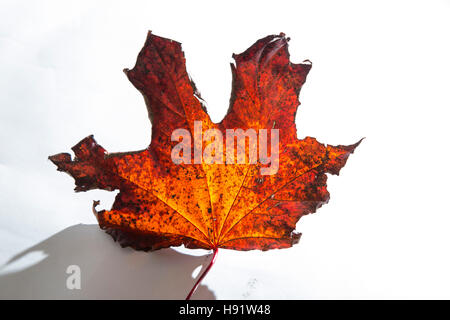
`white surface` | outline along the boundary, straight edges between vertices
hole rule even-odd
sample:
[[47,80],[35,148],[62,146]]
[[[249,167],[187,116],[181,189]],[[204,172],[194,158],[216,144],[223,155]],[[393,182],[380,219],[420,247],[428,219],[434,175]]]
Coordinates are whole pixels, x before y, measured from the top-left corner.
[[[297,115],[298,137],[312,136],[328,144],[350,144],[362,137],[367,138],[351,157],[339,176],[329,178],[330,203],[313,215],[302,218],[297,227],[304,234],[299,244],[290,249],[265,252],[237,252],[221,250],[216,264],[204,282],[205,298],[278,298],[450,298],[450,282],[448,180],[450,97],[450,44],[448,40],[450,5],[449,1],[310,1],[274,1],[178,2],[154,1],[130,2],[2,1],[0,16],[0,266],[27,248],[23,256],[0,269],[0,297],[129,298],[180,297],[185,295],[192,273],[205,259],[176,254],[173,250],[156,254],[136,253],[120,247],[90,224],[96,223],[90,208],[92,199],[101,199],[103,208],[110,208],[115,194],[98,191],[75,194],[73,179],[56,171],[46,156],[65,151],[90,133],[110,152],[138,150],[146,147],[150,140],[150,127],[143,99],[122,73],[123,68],[132,66],[150,28],[156,34],[183,42],[189,72],[207,103],[209,113],[214,121],[220,121],[227,109],[231,84],[229,65],[232,53],[242,52],[256,40],[268,34],[284,32],[290,37],[291,61],[312,60],[313,66],[300,96],[302,104]],[[85,285],[77,294],[64,291],[65,269],[70,264],[84,265]],[[170,290],[160,291],[165,282],[171,283]],[[170,273],[183,274],[175,282]],[[166,260],[185,267],[167,266]],[[137,278],[148,285],[142,288]]]

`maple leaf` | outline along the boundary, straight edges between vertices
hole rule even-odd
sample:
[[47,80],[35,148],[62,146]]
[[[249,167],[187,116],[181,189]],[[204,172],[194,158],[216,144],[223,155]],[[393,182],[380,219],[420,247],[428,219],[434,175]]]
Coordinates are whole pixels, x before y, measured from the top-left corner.
[[[84,139],[72,148],[75,154],[74,160],[67,152],[48,157],[60,170],[68,173],[75,179],[76,191],[84,191],[92,189],[120,190],[110,211],[95,211],[100,227],[110,234],[123,246],[130,246],[138,250],[155,250],[166,247],[184,245],[189,248],[215,249],[220,248],[239,250],[287,248],[298,242],[300,234],[295,232],[296,223],[304,215],[314,212],[329,200],[329,194],[326,188],[327,173],[337,174],[359,143],[347,146],[327,146],[310,137],[298,140],[295,122],[299,92],[311,67],[309,62],[294,64],[289,61],[288,40],[283,34],[271,35],[259,40],[243,53],[233,56],[236,64],[231,64],[233,83],[229,111],[221,123],[213,123],[209,117],[194,84],[186,72],[184,55],[180,43],[150,33],[133,70],[124,70],[130,81],[144,96],[152,126],[152,142],[146,150],[124,153],[109,153],[90,136]],[[224,164],[210,163],[204,159],[198,164],[175,164],[171,157],[171,151],[178,142],[170,139],[174,130],[184,128],[194,135],[196,121],[201,124],[201,134],[212,128],[225,134],[227,129],[279,129],[279,161],[277,174],[263,175],[260,169],[265,165],[260,161],[253,164]]]

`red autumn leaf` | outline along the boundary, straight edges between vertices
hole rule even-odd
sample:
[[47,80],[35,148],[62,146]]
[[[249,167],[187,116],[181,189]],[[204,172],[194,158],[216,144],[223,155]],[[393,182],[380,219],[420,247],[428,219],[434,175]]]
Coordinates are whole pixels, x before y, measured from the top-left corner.
[[[348,146],[327,146],[310,137],[301,140],[297,139],[295,120],[300,90],[311,67],[310,63],[293,64],[289,60],[287,40],[284,35],[271,35],[259,40],[243,53],[233,56],[236,64],[232,64],[233,84],[229,110],[222,122],[216,124],[211,121],[192,81],[187,74],[181,44],[150,33],[133,69],[125,71],[130,81],[144,95],[152,125],[152,142],[146,150],[124,153],[109,153],[90,136],[84,139],[71,149],[76,153],[74,160],[67,152],[48,157],[60,170],[68,173],[75,179],[76,191],[84,191],[92,189],[120,190],[111,210],[96,212],[100,227],[108,232],[123,246],[130,246],[139,250],[155,250],[166,247],[184,245],[189,248],[217,249],[224,248],[239,250],[287,248],[298,242],[300,235],[294,231],[297,221],[304,215],[314,212],[329,200],[329,194],[326,188],[327,173],[337,174],[359,143]],[[254,164],[224,164],[210,163],[205,158],[198,164],[175,164],[171,156],[172,149],[180,142],[170,139],[175,129],[185,128],[195,140],[195,125],[201,124],[200,134],[204,135],[208,129],[218,129],[225,137],[227,129],[279,130],[279,160],[276,174],[263,175],[261,169],[270,166],[260,159]],[[197,155],[182,154],[193,160]]]

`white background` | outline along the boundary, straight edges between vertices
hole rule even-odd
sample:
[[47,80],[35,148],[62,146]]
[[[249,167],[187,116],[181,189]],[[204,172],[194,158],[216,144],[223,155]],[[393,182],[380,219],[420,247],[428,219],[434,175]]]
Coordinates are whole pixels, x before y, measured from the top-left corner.
[[[330,202],[315,214],[302,218],[296,228],[303,233],[300,243],[292,248],[283,250],[244,252],[221,250],[216,264],[204,282],[216,298],[252,299],[369,298],[450,298],[450,210],[448,205],[450,86],[450,1],[246,1],[134,1],[130,2],[96,1],[1,1],[0,15],[0,265],[5,264],[12,256],[73,225],[96,223],[90,208],[93,199],[102,199],[102,208],[110,208],[115,194],[101,191],[74,194],[73,179],[57,171],[47,159],[48,155],[69,151],[71,146],[91,133],[110,152],[140,150],[149,144],[151,131],[143,99],[122,73],[122,68],[132,68],[148,31],[183,43],[188,70],[201,92],[213,121],[220,121],[227,110],[231,86],[230,55],[242,52],[256,40],[269,34],[284,32],[290,37],[291,60],[297,63],[309,58],[314,64],[300,95],[301,106],[297,114],[298,137],[312,136],[328,144],[349,144],[366,137],[339,176],[329,178]],[[0,269],[0,278],[20,274],[50,258],[50,252],[32,252]],[[136,268],[155,253],[135,253],[124,251],[122,268]],[[120,273],[110,277],[110,282],[119,281],[129,291],[109,292],[107,297],[134,297]],[[0,285],[3,298],[12,292],[21,297],[13,281],[8,288]],[[112,252],[124,250],[108,238],[103,245]],[[158,290],[149,282],[141,297],[151,297]],[[102,272],[116,262],[104,259],[95,272]],[[81,252],[88,249],[80,245],[69,249]],[[180,289],[173,297],[182,297],[186,290]],[[35,288],[38,296],[45,289]]]

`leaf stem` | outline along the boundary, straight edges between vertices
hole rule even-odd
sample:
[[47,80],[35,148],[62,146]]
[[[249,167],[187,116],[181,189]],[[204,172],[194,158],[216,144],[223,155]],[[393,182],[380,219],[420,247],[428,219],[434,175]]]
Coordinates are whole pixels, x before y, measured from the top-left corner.
[[216,260],[218,251],[218,248],[214,248],[213,255],[213,256],[209,264],[205,270],[198,279],[195,284],[190,291],[186,298],[186,300],[190,300],[193,294],[196,290],[200,283],[204,278],[210,270],[214,264]]

